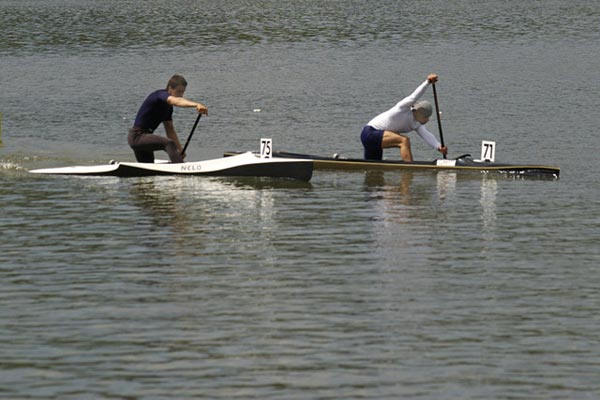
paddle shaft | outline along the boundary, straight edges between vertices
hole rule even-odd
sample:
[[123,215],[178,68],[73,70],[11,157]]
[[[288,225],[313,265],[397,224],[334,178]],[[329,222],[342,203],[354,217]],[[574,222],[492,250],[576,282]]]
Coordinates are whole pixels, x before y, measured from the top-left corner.
[[189,144],[193,134],[197,126],[202,115],[202,114],[199,113],[191,131],[181,152],[181,156],[183,156],[184,155]]
[[[445,147],[442,128],[441,119],[439,109],[438,99],[437,94],[435,82],[432,82],[433,93],[434,95],[434,99],[436,110],[437,119],[438,125],[439,130],[440,140],[442,147]],[[446,159],[446,155],[444,153],[443,155],[444,159]]]

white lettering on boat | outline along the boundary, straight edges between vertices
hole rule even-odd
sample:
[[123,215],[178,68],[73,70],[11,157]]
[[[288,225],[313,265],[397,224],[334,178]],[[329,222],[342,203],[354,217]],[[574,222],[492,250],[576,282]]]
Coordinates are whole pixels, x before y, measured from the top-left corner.
[[181,166],[181,171],[184,172],[193,172],[200,171],[202,170],[202,166],[200,165],[189,164],[185,164]]

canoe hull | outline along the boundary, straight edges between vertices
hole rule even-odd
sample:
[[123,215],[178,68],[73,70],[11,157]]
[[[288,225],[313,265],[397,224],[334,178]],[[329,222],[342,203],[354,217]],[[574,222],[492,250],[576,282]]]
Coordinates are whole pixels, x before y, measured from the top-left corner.
[[79,166],[55,168],[32,170],[31,173],[42,174],[93,176],[138,177],[165,175],[202,176],[225,176],[283,178],[307,181],[311,180],[314,164],[312,160],[283,158],[273,159],[263,159],[258,157],[250,152],[246,152],[232,157],[196,162],[174,164],[168,163],[135,163],[125,162],[94,166]]
[[[486,173],[499,173],[514,176],[536,176],[550,178],[559,178],[561,168],[552,166],[496,163],[474,160],[466,155],[452,160],[441,160],[408,162],[393,160],[371,160],[336,157],[328,157],[286,152],[274,152],[273,157],[282,158],[309,159],[314,161],[314,170],[433,170],[460,171]],[[236,152],[226,152],[224,156],[240,154]]]

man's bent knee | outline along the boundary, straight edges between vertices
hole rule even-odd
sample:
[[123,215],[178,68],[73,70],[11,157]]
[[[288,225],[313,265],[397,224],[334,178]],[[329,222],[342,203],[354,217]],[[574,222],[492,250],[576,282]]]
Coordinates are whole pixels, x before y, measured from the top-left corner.
[[406,136],[393,132],[389,131],[385,131],[384,136],[382,142],[382,147],[385,148],[395,147],[410,146],[410,139]]

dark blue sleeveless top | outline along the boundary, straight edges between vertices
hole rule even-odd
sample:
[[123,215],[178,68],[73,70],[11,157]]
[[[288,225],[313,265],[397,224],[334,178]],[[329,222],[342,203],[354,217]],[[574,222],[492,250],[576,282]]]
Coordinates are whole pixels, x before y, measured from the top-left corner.
[[168,121],[172,120],[173,107],[167,103],[167,99],[169,96],[167,89],[158,90],[150,94],[141,105],[135,119],[134,126],[153,132],[163,121]]

